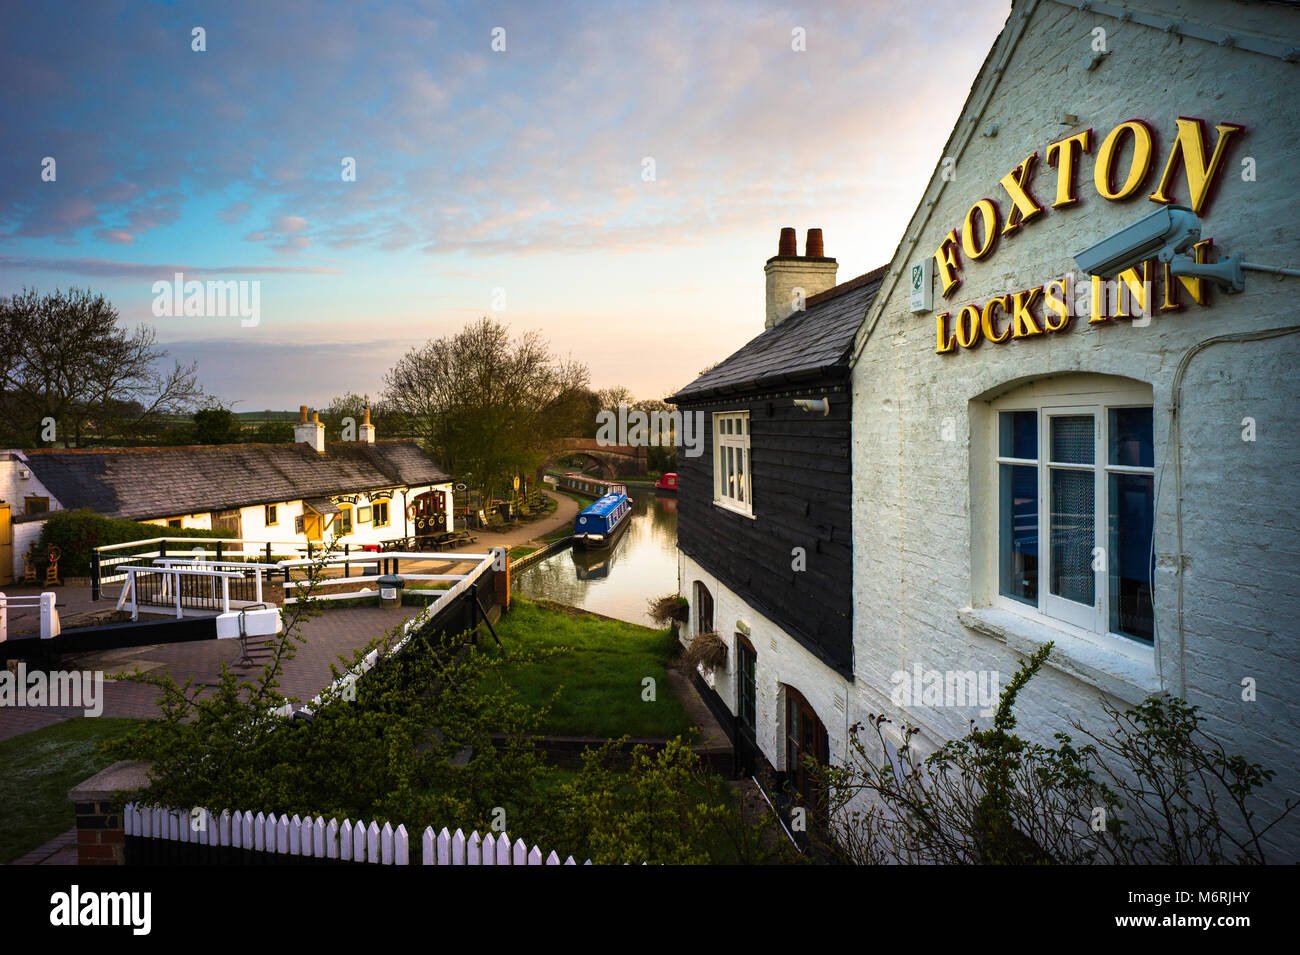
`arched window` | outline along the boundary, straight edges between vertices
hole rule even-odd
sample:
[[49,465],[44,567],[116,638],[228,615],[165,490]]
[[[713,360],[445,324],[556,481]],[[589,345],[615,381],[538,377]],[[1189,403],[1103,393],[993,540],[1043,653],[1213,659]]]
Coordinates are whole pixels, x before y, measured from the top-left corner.
[[695,585],[696,623],[696,634],[715,633],[714,622],[714,612],[712,595],[704,584],[697,581]]
[[824,726],[807,700],[793,687],[786,686],[786,770],[792,798],[798,804],[816,808],[819,799],[813,784],[813,778],[805,757],[823,764],[828,761],[828,737]]

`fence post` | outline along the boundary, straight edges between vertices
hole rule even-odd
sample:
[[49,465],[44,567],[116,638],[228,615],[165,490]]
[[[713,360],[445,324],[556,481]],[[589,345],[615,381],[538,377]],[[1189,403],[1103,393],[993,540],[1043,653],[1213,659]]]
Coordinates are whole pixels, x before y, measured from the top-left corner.
[[272,563],[271,543],[267,542],[265,547],[266,561],[268,564]]
[[0,643],[7,641],[7,601],[4,593],[0,591]]
[[[345,558],[344,569],[344,577],[350,577],[350,564]],[[345,542],[344,549],[344,555],[346,559],[349,556],[350,552],[350,545]]]
[[173,584],[176,598],[176,619],[183,619],[182,597],[181,590],[181,576],[179,567],[174,570],[173,575],[175,579]]
[[159,548],[159,557],[165,558],[167,555],[167,543],[166,538],[160,539]]
[[90,557],[91,573],[91,597],[92,601],[97,601],[101,599],[100,562],[100,554],[98,548],[92,548]]
[[262,567],[254,567],[255,581],[255,602],[261,603],[263,600]]
[[221,577],[222,601],[222,612],[225,613],[229,612],[229,588],[230,578],[224,575]]
[[59,636],[61,631],[60,623],[56,605],[56,595],[52,592],[43,592],[40,596],[40,635],[42,639],[48,639]]
[[216,562],[218,563],[222,562],[223,556],[223,548],[224,542],[219,539],[216,543]]

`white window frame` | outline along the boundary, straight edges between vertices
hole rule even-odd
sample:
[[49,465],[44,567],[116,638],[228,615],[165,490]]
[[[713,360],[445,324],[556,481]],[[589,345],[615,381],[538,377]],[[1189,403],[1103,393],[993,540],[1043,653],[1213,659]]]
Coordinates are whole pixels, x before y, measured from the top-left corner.
[[[1035,466],[1038,492],[1038,603],[1034,606],[1001,594],[998,568],[1001,557],[999,534],[1001,519],[999,499],[995,493],[992,519],[987,524],[994,564],[991,581],[992,603],[998,609],[1010,611],[1045,625],[1086,637],[1129,654],[1153,652],[1158,635],[1154,634],[1152,643],[1110,631],[1110,572],[1095,571],[1094,604],[1091,608],[1051,593],[1050,471],[1053,467],[1094,472],[1094,547],[1103,548],[1109,569],[1109,475],[1123,473],[1155,476],[1155,467],[1112,465],[1109,461],[1109,411],[1127,408],[1154,408],[1150,391],[1135,387],[1087,393],[1078,392],[1017,394],[992,402],[992,487],[998,487],[1000,465],[1006,464]],[[1094,453],[1092,465],[1062,465],[1051,461],[1050,432],[1052,417],[1091,414],[1094,421]],[[1000,456],[999,429],[1000,413],[1031,410],[1037,414],[1037,459],[1022,459]]]
[[[750,416],[749,411],[730,411],[713,413],[713,448],[714,502],[717,506],[749,517],[753,517]],[[728,493],[725,458],[729,449],[732,456],[741,455],[743,480],[740,487],[742,497],[738,498]],[[729,433],[724,434],[724,422],[730,425]]]

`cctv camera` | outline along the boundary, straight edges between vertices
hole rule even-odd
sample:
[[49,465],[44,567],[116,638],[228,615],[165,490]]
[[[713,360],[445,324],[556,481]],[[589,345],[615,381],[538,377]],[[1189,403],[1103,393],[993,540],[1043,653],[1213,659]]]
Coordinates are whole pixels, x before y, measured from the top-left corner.
[[829,415],[829,400],[824,397],[819,399],[794,399],[795,406],[806,412],[813,413],[820,412],[824,415]]
[[1193,246],[1200,238],[1200,220],[1190,208],[1170,204],[1155,211],[1078,253],[1074,257],[1076,264],[1086,274],[1108,277],[1138,265],[1154,256],[1162,262],[1171,262],[1176,255]]

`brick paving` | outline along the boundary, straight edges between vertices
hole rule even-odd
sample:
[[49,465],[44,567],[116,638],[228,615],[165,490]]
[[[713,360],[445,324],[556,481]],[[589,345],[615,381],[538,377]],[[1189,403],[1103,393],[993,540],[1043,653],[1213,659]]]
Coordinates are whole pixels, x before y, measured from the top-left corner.
[[[126,648],[64,658],[62,669],[101,670],[106,674],[102,715],[111,717],[148,718],[157,717],[157,691],[151,686],[107,679],[113,675],[138,668],[143,672],[168,672],[179,682],[192,677],[196,684],[216,684],[223,663],[249,681],[260,675],[261,666],[235,667],[240,655],[239,640],[209,640]],[[417,607],[386,608],[371,606],[329,609],[302,624],[303,640],[294,659],[286,664],[281,680],[280,693],[308,700],[332,679],[330,664],[419,612]],[[0,741],[82,713],[72,708],[30,708],[0,707]]]

